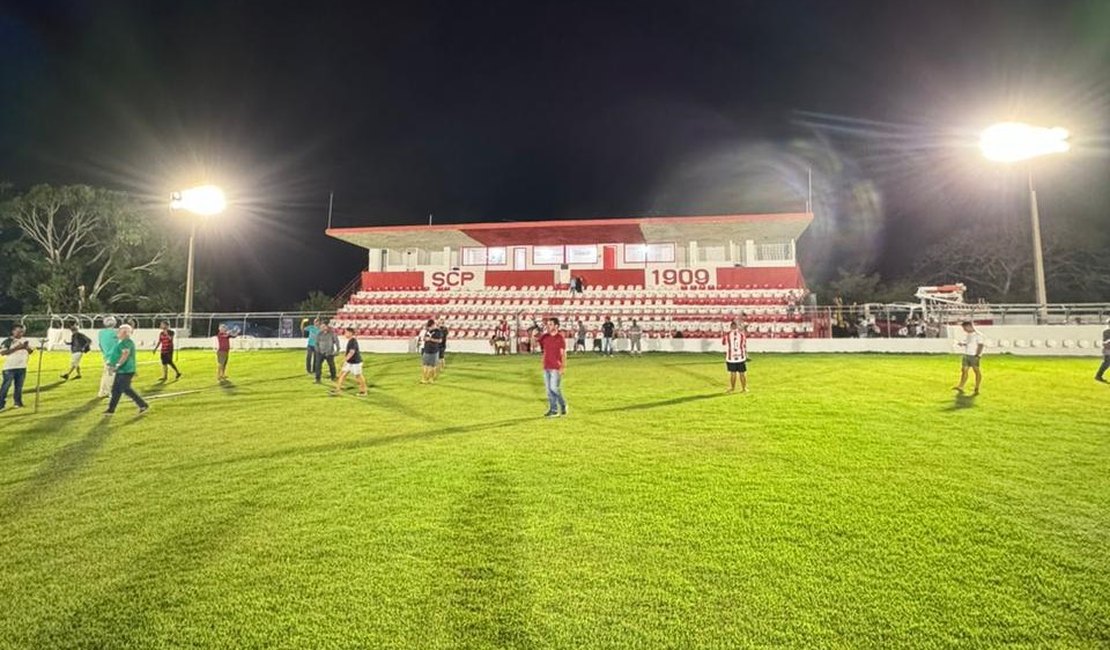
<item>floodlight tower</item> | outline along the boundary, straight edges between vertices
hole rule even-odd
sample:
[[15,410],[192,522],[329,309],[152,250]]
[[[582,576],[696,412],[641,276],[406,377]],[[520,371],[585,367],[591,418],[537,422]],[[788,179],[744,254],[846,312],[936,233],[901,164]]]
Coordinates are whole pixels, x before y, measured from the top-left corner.
[[226,207],[226,199],[222,189],[214,185],[206,185],[171,193],[170,210],[183,210],[192,214],[188,254],[184,309],[185,330],[191,335],[191,317],[193,309],[195,243],[198,221],[197,217],[213,217],[223,212]]
[[[1070,147],[1068,140],[1069,134],[1066,129],[1058,127],[1049,128],[1033,126],[1017,122],[1005,122],[991,126],[983,131],[980,138],[980,148],[984,156],[989,160],[1006,163],[1025,162],[1044,155],[1067,152]],[[1032,172],[1032,165],[1030,161],[1026,167],[1027,172],[1034,254],[1034,266],[1038,312],[1042,320],[1047,316],[1047,300],[1043,253],[1038,207]]]

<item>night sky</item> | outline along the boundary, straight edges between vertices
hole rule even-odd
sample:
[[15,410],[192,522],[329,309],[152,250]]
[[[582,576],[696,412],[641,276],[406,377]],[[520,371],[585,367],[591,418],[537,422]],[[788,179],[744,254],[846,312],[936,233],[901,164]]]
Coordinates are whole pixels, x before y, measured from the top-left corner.
[[[799,209],[805,204],[805,168],[815,169],[816,223],[801,244],[806,275],[818,281],[840,265],[897,275],[920,246],[954,232],[969,212],[1000,219],[1023,218],[1022,175],[981,161],[972,147],[977,129],[1009,117],[1070,128],[1075,151],[1037,166],[1043,217],[1106,227],[1110,208],[1107,121],[1110,117],[1110,2],[935,1],[591,2],[373,2],[4,0],[0,10],[0,179],[24,186],[40,182],[101,184],[161,201],[172,190],[207,180],[225,185],[235,204],[223,220],[204,229],[198,261],[201,276],[215,282],[219,308],[255,310],[288,307],[314,288],[335,294],[366,262],[363,250],[324,237],[329,190],[335,192],[335,226],[455,222]],[[166,227],[182,229],[167,210]]]

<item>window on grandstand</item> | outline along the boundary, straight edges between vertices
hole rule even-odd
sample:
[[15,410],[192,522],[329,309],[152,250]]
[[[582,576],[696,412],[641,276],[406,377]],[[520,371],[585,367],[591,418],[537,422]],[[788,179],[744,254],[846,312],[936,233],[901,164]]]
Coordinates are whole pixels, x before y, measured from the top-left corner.
[[560,264],[564,263],[564,246],[533,246],[533,264],[542,265]]
[[565,247],[566,263],[571,264],[596,264],[598,260],[598,250],[596,245],[569,245]]
[[659,243],[657,244],[626,244],[624,248],[625,262],[636,263],[673,263],[675,260],[675,244],[671,243]]
[[464,247],[462,250],[462,265],[467,266],[483,266],[487,264],[488,255],[485,247]]
[[487,251],[487,264],[493,266],[501,266],[507,264],[507,249],[504,247],[491,247],[486,249]]
[[791,246],[789,242],[774,242],[772,243],[756,243],[756,258],[760,261],[792,261]]

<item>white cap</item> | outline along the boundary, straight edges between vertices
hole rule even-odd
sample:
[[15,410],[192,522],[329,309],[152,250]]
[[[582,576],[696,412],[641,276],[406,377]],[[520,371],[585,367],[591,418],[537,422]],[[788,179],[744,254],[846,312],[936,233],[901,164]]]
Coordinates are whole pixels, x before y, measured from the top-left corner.
[[114,316],[108,316],[103,319],[104,325],[108,327],[114,327],[116,324],[116,320]]

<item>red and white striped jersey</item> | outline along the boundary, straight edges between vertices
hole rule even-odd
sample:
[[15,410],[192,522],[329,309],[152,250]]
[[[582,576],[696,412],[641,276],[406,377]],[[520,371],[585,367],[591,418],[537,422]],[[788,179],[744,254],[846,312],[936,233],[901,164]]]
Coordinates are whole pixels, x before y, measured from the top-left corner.
[[746,362],[747,358],[746,341],[746,336],[742,330],[729,330],[722,339],[722,343],[726,348],[726,362],[733,363]]

